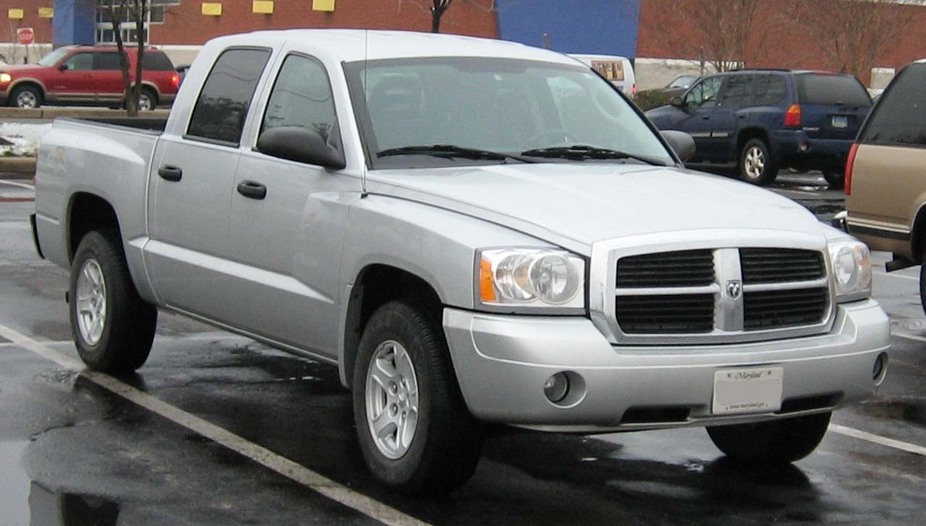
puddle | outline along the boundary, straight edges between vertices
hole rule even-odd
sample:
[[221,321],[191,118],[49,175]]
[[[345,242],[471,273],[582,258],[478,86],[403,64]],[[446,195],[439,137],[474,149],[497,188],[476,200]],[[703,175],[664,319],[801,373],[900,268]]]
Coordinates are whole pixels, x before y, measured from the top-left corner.
[[0,492],[0,521],[5,525],[30,525],[29,503],[30,479],[20,464],[22,455],[29,443],[28,441],[14,441],[12,442],[0,442],[0,473],[3,477],[2,488]]
[[871,401],[863,403],[857,406],[861,411],[869,415],[878,417],[904,421],[921,425],[926,426],[926,400],[908,399],[896,399],[884,401]]
[[0,476],[3,480],[0,492],[0,523],[4,526],[61,526],[80,525],[113,526],[117,525],[120,508],[117,502],[96,496],[57,492],[50,490],[31,480],[21,465],[21,459],[30,442],[26,441],[14,441],[12,442],[0,442]]

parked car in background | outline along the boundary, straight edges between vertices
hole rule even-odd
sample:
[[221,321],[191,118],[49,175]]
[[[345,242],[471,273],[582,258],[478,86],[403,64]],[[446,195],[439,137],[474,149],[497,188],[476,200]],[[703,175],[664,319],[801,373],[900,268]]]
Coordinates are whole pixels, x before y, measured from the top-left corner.
[[852,75],[815,71],[761,70],[743,70],[718,74],[701,79],[682,96],[674,99],[670,105],[649,110],[645,113],[660,130],[683,130],[694,137],[698,150],[689,164],[707,167],[736,167],[740,178],[753,184],[764,185],[773,182],[780,168],[804,170],[820,169],[830,186],[841,187],[846,159],[850,147],[871,106],[871,100],[864,86]]
[[[36,108],[44,104],[103,105],[121,104],[124,99],[124,86],[118,52],[116,46],[66,46],[54,50],[34,65],[7,65],[0,67],[0,103],[19,108]],[[179,86],[179,76],[167,55],[155,48],[146,48],[143,58],[142,88],[139,103],[140,109],[153,109],[159,104],[168,104],[172,102]],[[130,72],[134,72],[137,56],[133,49],[125,52]]]
[[620,89],[623,93],[632,98],[636,93],[635,73],[631,62],[627,57],[608,55],[598,55],[570,54],[570,56],[582,62],[590,67]]
[[[926,255],[926,59],[907,66],[895,77],[871,112],[850,152],[845,179],[847,216],[846,223],[849,231],[861,238],[874,249],[893,253],[893,260],[886,265],[888,272],[922,264]],[[920,273],[920,287],[921,301],[926,311],[926,267],[922,267]]]
[[697,75],[679,75],[663,88],[663,93],[667,96],[672,97],[681,95],[690,88],[690,86],[698,80],[701,77]]

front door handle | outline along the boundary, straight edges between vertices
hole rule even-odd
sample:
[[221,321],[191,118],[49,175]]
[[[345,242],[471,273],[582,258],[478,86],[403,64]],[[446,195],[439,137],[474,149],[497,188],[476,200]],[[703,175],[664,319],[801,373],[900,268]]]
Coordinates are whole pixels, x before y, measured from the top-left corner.
[[252,181],[242,181],[237,187],[238,193],[245,197],[258,200],[261,200],[265,198],[267,193],[267,188],[262,184]]
[[182,169],[179,167],[171,165],[162,165],[158,170],[158,175],[162,178],[168,181],[176,182],[181,180],[182,176]]

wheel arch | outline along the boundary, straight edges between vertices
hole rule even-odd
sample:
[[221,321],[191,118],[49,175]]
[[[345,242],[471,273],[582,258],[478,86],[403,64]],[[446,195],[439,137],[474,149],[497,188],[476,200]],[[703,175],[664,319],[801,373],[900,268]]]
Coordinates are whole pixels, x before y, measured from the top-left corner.
[[72,261],[82,238],[89,232],[94,230],[115,229],[121,240],[121,232],[118,217],[112,205],[106,200],[98,195],[86,192],[79,192],[72,195],[68,208],[67,256],[69,261]]
[[43,83],[36,79],[27,78],[16,81],[9,87],[7,92],[10,94],[10,100],[15,91],[23,87],[31,87],[38,90],[43,100],[47,100],[47,91]]
[[739,156],[743,148],[748,141],[754,139],[761,139],[771,151],[771,145],[768,131],[759,127],[748,127],[750,128],[745,128],[740,131],[737,137],[736,146],[736,155]]
[[913,222],[913,227],[911,231],[910,248],[912,257],[915,264],[919,264],[923,263],[923,259],[926,254],[926,202],[920,205]]
[[372,264],[362,269],[350,290],[343,334],[342,355],[339,361],[341,381],[346,388],[351,388],[351,377],[364,328],[372,315],[378,308],[389,301],[406,299],[417,304],[439,325],[441,324],[443,304],[435,287],[419,276],[404,269],[384,264]]

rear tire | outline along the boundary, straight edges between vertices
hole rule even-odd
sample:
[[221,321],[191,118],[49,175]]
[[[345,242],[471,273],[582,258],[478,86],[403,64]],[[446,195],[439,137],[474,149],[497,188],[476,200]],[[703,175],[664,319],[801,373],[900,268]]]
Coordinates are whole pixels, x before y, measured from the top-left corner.
[[138,107],[138,111],[152,111],[156,109],[157,103],[157,95],[149,88],[142,88],[139,96]]
[[484,426],[469,413],[458,387],[444,336],[437,322],[415,304],[407,301],[392,301],[381,306],[372,316],[364,329],[354,370],[352,391],[354,415],[360,448],[369,469],[378,481],[407,493],[443,494],[462,486],[472,475],[478,463],[484,438]]
[[90,231],[83,237],[76,252],[71,268],[69,295],[69,310],[72,333],[79,356],[90,369],[108,373],[122,373],[131,372],[141,367],[149,355],[156,329],[157,309],[140,298],[128,270],[118,233],[114,230]]
[[762,186],[767,185],[774,181],[777,176],[778,170],[777,161],[772,158],[768,145],[762,139],[754,138],[746,142],[740,153],[737,167],[739,175],[742,180],[753,184]]
[[766,464],[782,464],[796,461],[809,455],[821,442],[828,428],[831,412],[823,413],[757,423],[707,427],[707,432],[716,446],[731,459]]

